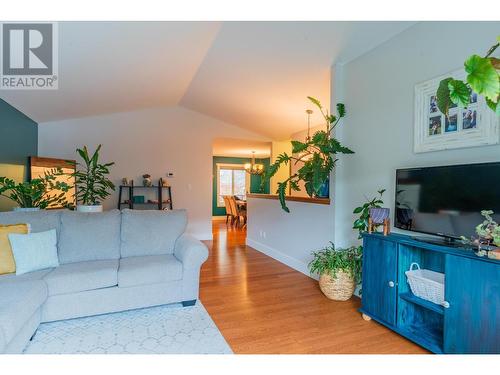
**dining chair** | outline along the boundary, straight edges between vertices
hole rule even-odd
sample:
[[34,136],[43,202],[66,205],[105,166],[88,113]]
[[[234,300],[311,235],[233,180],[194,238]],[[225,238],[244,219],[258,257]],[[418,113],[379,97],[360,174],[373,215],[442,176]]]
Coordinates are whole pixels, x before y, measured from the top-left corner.
[[243,226],[245,226],[247,220],[246,209],[241,207],[237,204],[236,198],[233,196],[229,196],[228,198],[231,209],[231,210],[233,217],[233,223],[238,226],[240,224],[240,220],[243,219]]
[[225,209],[226,211],[226,224],[228,224],[230,219],[232,225],[233,217],[233,213],[231,207],[230,200],[229,202],[230,196],[224,195],[223,197]]

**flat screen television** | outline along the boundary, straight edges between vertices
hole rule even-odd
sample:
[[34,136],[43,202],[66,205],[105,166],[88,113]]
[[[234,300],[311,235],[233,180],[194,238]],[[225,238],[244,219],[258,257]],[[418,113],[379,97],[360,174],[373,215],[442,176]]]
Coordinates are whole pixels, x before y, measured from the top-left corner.
[[493,216],[496,221],[500,223],[500,162],[471,164],[418,168],[400,169],[396,171],[395,210],[395,227],[406,230],[442,236],[448,240],[457,238],[461,236],[470,237],[475,235],[475,227],[485,219],[479,213],[483,210],[491,210],[495,212]]

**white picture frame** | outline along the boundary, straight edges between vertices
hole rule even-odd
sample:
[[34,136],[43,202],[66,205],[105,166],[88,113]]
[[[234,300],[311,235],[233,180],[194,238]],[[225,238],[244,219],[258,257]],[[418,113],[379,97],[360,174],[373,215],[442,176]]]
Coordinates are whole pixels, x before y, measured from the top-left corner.
[[414,144],[414,152],[419,153],[479,146],[500,144],[499,120],[493,111],[488,107],[484,98],[474,93],[470,96],[477,98],[465,109],[456,107],[450,108],[448,118],[438,110],[434,100],[440,81],[448,77],[465,80],[466,74],[462,68],[439,77],[415,85]]

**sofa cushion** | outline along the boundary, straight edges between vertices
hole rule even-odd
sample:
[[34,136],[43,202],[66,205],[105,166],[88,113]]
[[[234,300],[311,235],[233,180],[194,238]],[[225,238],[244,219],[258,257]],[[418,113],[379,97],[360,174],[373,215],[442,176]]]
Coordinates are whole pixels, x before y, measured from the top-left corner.
[[100,213],[87,213],[68,211],[63,212],[61,216],[61,233],[59,243],[59,260],[61,264],[65,264],[84,261],[118,259],[120,256],[120,210],[113,210]]
[[9,238],[16,265],[16,275],[21,275],[27,273],[59,266],[57,247],[57,237],[56,230],[54,229],[48,231],[28,234],[9,234]]
[[90,261],[66,264],[60,266],[42,278],[46,282],[48,289],[49,296],[53,295],[66,294],[115,286],[117,285],[118,260],[101,260],[97,261]]
[[177,239],[185,230],[187,223],[187,215],[185,210],[160,211],[148,210],[134,210],[124,209],[122,213],[121,240],[121,258],[128,257],[150,255],[157,255],[172,254],[174,250],[174,246]]
[[173,255],[154,255],[150,256],[129,257],[120,259],[120,265],[118,273],[118,287],[127,287],[140,285],[161,283],[178,280],[182,279],[183,274],[182,263],[177,260]]
[[13,339],[33,315],[45,301],[47,297],[47,288],[45,283],[40,280],[31,280],[27,281],[15,280],[12,282],[0,283],[0,353],[3,352],[8,343]]
[[28,234],[30,228],[28,224],[12,224],[6,225],[0,224],[0,275],[12,273],[16,272],[16,266],[13,255],[11,246],[8,235],[11,233]]
[[59,236],[60,230],[60,220],[61,212],[66,210],[39,210],[41,211],[27,212],[0,212],[0,224],[18,224],[25,223],[30,224],[30,233],[40,232],[47,231],[55,228]]

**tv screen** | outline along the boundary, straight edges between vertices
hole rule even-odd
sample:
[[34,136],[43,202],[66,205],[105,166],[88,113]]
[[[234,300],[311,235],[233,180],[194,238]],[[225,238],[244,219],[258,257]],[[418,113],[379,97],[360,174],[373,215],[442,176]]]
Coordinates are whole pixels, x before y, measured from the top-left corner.
[[475,227],[485,219],[479,213],[483,210],[491,210],[495,212],[493,218],[500,223],[500,163],[491,163],[447,166],[404,169],[398,169],[396,173],[395,226],[401,229],[457,238],[461,236],[470,237],[475,235]]

